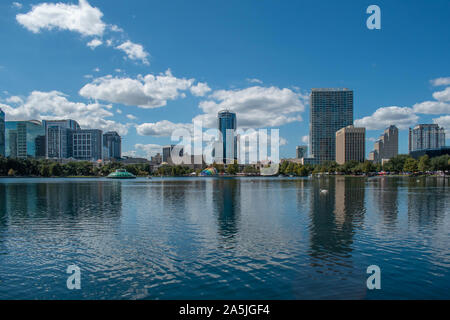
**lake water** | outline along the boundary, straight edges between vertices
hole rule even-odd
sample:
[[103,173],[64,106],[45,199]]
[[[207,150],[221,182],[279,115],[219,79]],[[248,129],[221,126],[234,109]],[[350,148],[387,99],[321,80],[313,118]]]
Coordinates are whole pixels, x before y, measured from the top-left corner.
[[[360,178],[331,177],[312,180],[291,178],[171,178],[147,180],[112,181],[103,179],[0,179],[0,299],[450,299],[450,191],[448,178]],[[77,265],[81,270],[81,290],[69,290],[66,285],[68,265]],[[377,264],[381,270],[381,290],[367,290],[367,268]]]

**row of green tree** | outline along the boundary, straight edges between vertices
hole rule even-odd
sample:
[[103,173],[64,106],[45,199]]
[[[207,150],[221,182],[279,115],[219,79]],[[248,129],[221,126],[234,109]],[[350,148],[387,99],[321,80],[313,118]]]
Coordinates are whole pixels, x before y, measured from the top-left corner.
[[335,162],[327,162],[320,165],[306,165],[285,161],[280,164],[280,174],[287,175],[302,176],[306,176],[317,173],[334,173],[336,172],[342,174],[366,174],[384,171],[395,173],[402,173],[406,172],[413,173],[421,172],[422,173],[440,171],[450,171],[450,155],[446,155],[435,157],[430,159],[428,155],[424,155],[418,161],[408,155],[400,155],[393,158],[383,165],[374,163],[370,161],[361,162],[351,161],[347,162],[343,165],[339,165]]
[[[194,173],[200,174],[201,170],[194,170],[184,166],[172,166],[166,165],[159,167],[157,171],[152,172],[150,165],[146,164],[124,165],[118,162],[113,162],[100,165],[95,165],[91,162],[71,162],[64,164],[48,160],[24,159],[13,159],[0,157],[0,176],[30,176],[53,177],[63,177],[78,176],[95,177],[106,176],[118,169],[125,169],[129,172],[137,176],[146,176],[150,174],[168,176],[185,176]],[[414,173],[419,172],[450,171],[450,155],[445,155],[431,159],[426,155],[416,160],[407,155],[399,155],[383,165],[366,161],[362,163],[354,161],[349,161],[343,165],[339,165],[335,162],[329,162],[319,165],[303,165],[296,163],[287,161],[281,162],[279,173],[284,175],[305,176],[316,173],[333,173],[337,172],[343,174],[366,174],[383,171],[396,173],[407,172]],[[252,166],[247,166],[241,167],[236,163],[226,166],[214,163],[213,165],[220,174],[226,173],[232,175],[239,173],[252,174],[257,174],[258,170]]]
[[52,177],[65,177],[76,176],[93,177],[106,176],[118,169],[125,169],[135,175],[141,176],[148,175],[151,171],[151,167],[147,164],[126,165],[116,162],[100,165],[95,165],[91,162],[71,162],[64,164],[49,160],[23,159],[13,159],[0,157],[0,176],[29,176]]

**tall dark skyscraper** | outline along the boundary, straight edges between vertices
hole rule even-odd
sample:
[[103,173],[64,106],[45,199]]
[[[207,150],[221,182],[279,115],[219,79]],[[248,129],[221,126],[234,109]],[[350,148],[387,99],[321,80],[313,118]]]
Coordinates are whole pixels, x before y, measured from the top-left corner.
[[236,114],[228,110],[223,110],[218,113],[218,128],[222,135],[223,147],[223,163],[232,163],[237,157],[237,146],[236,135],[237,123]]
[[103,135],[103,158],[106,159],[115,159],[117,160],[121,158],[121,139],[120,135],[116,132],[112,131],[114,132],[108,132]]
[[312,89],[310,100],[310,152],[315,163],[322,163],[325,161],[336,161],[336,132],[341,129],[353,124],[353,91],[345,88],[341,89],[332,89],[323,88],[319,89]]
[[6,157],[5,156],[5,142],[6,144],[5,135],[5,114],[0,108],[0,156]]

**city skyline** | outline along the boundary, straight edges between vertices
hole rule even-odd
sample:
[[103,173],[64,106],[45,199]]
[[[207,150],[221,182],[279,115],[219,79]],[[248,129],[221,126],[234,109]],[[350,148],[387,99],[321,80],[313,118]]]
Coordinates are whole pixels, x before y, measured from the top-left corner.
[[[408,128],[420,123],[437,123],[448,130],[450,121],[448,60],[446,54],[449,44],[443,43],[439,50],[431,50],[436,31],[448,28],[448,20],[435,18],[445,12],[446,2],[439,1],[406,7],[384,1],[379,2],[383,15],[383,28],[379,31],[369,31],[365,26],[365,6],[361,4],[337,4],[330,2],[323,7],[302,3],[265,3],[258,6],[233,2],[218,8],[216,3],[204,8],[202,1],[189,5],[176,1],[172,3],[187,13],[176,15],[179,23],[188,26],[189,36],[182,36],[178,30],[156,26],[171,17],[170,4],[136,2],[132,5],[96,0],[80,1],[60,1],[68,10],[64,13],[39,1],[1,4],[3,37],[8,49],[0,53],[0,106],[11,120],[37,120],[72,118],[85,128],[117,131],[124,139],[124,155],[144,156],[149,158],[171,142],[169,136],[175,128],[192,128],[191,119],[202,119],[206,127],[216,127],[216,113],[221,109],[230,109],[239,115],[238,127],[280,128],[281,145],[279,154],[283,158],[295,157],[295,146],[309,144],[309,87],[347,87],[354,91],[354,125],[367,128],[366,157],[382,131],[394,123],[399,129],[400,153],[408,153]],[[92,19],[72,26],[43,13],[50,8],[54,14],[92,13]],[[329,32],[314,32],[316,23],[304,12],[314,12],[324,17],[321,26]],[[422,20],[405,28],[398,21],[408,21],[409,16],[420,13]],[[397,41],[413,34],[419,46],[404,46]],[[238,20],[244,32],[240,33],[247,44],[232,37]],[[211,27],[210,31],[202,29],[203,23],[193,24],[187,23],[193,16]],[[207,14],[209,9],[220,13],[219,18],[211,19]],[[227,54],[215,49],[220,45],[229,48]],[[261,19],[270,12],[274,20]],[[304,46],[309,41],[314,41],[315,46]],[[336,49],[347,47],[345,54]],[[295,20],[294,29],[287,23]],[[291,41],[303,36],[304,41]],[[220,36],[215,39],[212,29]],[[336,17],[343,17],[337,24]],[[385,52],[396,52],[387,56]]]

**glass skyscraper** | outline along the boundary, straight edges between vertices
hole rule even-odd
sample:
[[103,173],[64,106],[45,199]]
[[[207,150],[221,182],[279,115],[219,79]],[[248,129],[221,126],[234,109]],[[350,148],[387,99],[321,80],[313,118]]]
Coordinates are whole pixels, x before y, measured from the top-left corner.
[[0,156],[6,157],[5,156],[5,145],[6,141],[5,140],[5,114],[0,108]]
[[117,132],[113,131],[114,132],[108,132],[103,135],[103,158],[106,159],[115,159],[117,160],[121,158],[121,138],[119,134]]
[[45,157],[45,130],[40,121],[33,120],[31,121],[6,121],[6,148],[5,153],[6,157],[15,158],[38,158]]
[[425,150],[438,149],[445,146],[445,129],[436,124],[420,124],[415,127],[409,129],[409,153],[416,151]]
[[323,88],[321,89],[312,89],[310,100],[310,152],[313,159],[314,163],[322,163],[326,161],[336,161],[336,132],[341,129],[353,124],[353,91],[345,88],[341,89],[331,89]]
[[236,114],[228,110],[223,110],[218,113],[218,128],[221,133],[222,137],[223,147],[223,163],[233,163],[237,158],[237,141],[235,132],[237,128],[237,123]]
[[80,130],[80,126],[76,121],[72,120],[44,120],[43,125],[45,129],[46,135],[46,157],[50,159],[62,159],[71,158],[73,155],[73,146],[72,133],[77,130]]

